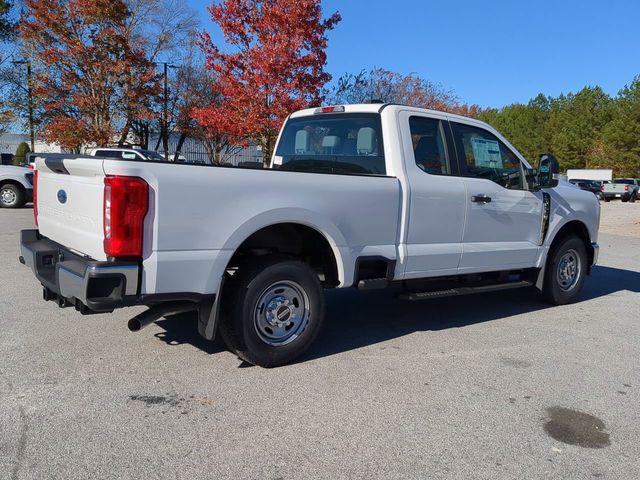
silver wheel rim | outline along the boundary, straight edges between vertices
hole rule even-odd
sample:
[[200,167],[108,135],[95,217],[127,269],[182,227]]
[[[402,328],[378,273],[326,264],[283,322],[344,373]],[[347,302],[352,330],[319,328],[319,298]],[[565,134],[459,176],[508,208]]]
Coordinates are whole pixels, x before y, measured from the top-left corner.
[[579,254],[574,250],[572,249],[565,252],[558,263],[557,272],[557,280],[560,288],[564,291],[570,291],[575,287],[580,277],[581,271],[581,260]]
[[10,206],[14,205],[17,200],[17,196],[15,192],[11,189],[6,188],[8,189],[2,189],[0,192],[0,201],[5,205]]
[[310,315],[308,296],[302,287],[294,281],[285,280],[274,283],[267,287],[258,298],[254,312],[254,324],[256,332],[262,341],[273,346],[281,346],[290,343],[300,336],[308,324]]

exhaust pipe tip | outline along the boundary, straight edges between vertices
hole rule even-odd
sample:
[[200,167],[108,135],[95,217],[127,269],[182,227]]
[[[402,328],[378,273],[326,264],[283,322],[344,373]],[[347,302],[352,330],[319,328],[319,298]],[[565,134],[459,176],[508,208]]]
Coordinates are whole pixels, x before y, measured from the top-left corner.
[[137,332],[141,330],[143,326],[141,322],[136,318],[133,318],[128,321],[128,329],[132,332]]
[[175,314],[197,310],[198,308],[198,304],[191,302],[170,302],[168,303],[156,305],[139,314],[128,321],[128,329],[132,332],[137,332],[147,326],[165,316]]

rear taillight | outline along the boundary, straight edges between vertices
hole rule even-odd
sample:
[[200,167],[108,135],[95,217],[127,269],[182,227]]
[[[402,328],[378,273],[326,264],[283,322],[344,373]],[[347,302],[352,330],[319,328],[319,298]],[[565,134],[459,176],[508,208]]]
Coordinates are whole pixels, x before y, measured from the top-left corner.
[[627,192],[629,191],[629,185],[625,185],[624,189],[626,193]]
[[37,203],[38,181],[38,171],[34,169],[33,180],[33,208],[35,225],[38,226],[38,208]]
[[137,177],[115,176],[107,176],[104,181],[104,202],[103,206],[104,224],[104,250],[107,256],[114,257],[138,257],[142,256],[143,227],[144,219],[148,209],[148,184],[142,179]]
[[605,187],[604,188],[604,184],[601,184],[600,186],[600,190],[603,191],[604,191]]

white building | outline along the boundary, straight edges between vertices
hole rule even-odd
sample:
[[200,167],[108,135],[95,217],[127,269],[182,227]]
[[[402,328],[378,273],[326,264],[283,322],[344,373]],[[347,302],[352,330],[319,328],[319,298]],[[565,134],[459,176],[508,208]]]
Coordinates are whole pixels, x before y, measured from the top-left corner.
[[[7,133],[0,135],[0,153],[7,154],[15,154],[17,148],[20,143],[24,142],[30,145],[30,136],[27,134],[20,134]],[[46,142],[41,138],[36,138],[35,145],[35,151],[41,153],[61,153],[62,151],[61,147],[56,144],[51,144]]]

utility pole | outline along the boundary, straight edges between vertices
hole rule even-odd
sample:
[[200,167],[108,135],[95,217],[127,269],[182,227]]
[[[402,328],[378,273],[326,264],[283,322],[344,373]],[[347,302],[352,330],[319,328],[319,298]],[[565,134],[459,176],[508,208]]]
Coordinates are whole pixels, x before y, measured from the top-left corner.
[[31,60],[17,60],[12,62],[13,64],[18,65],[26,65],[27,69],[27,90],[28,104],[28,116],[30,135],[30,143],[31,151],[34,152],[35,150],[35,136],[34,113],[33,95],[32,74]]
[[161,134],[165,159],[169,161],[168,153],[169,145],[169,137],[168,126],[169,122],[168,115],[168,69],[171,68],[179,68],[178,67],[167,62],[161,62],[163,66],[163,108],[161,122]]
[[163,67],[164,91],[163,114],[163,124],[162,128],[163,132],[163,142],[164,156],[166,160],[169,160],[168,155],[168,66],[167,62],[163,62]]

